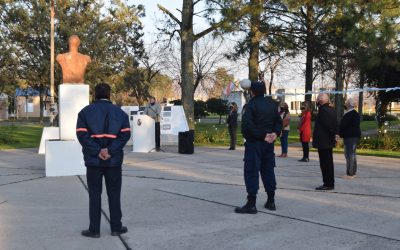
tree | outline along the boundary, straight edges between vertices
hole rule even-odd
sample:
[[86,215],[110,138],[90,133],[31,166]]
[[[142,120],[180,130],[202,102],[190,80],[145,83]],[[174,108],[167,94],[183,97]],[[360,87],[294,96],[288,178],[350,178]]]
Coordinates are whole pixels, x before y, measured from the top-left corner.
[[[330,6],[328,5],[328,1],[312,0],[284,0],[285,4],[287,5],[287,9],[279,19],[289,19],[283,21],[288,27],[287,32],[285,36],[288,42],[292,42],[292,44],[297,51],[304,51],[306,59],[305,66],[305,93],[313,90],[313,83],[317,75],[315,71],[316,65],[319,62],[315,60],[321,58],[322,54],[324,54],[324,49],[323,38],[325,34],[325,28],[324,24],[327,17],[330,12]],[[305,101],[311,101],[311,95],[305,95]]]
[[219,124],[221,124],[222,116],[227,114],[228,107],[227,102],[228,101],[224,100],[217,98],[209,98],[206,103],[207,107],[207,111],[210,113],[218,114],[220,116],[219,119]]
[[200,100],[196,100],[194,103],[194,117],[197,119],[204,117],[208,115],[207,112],[207,107],[206,102]]
[[[142,31],[142,26],[139,18],[145,14],[142,6],[128,6],[120,0],[116,0],[106,8],[102,4],[95,0],[75,1],[71,0],[57,1],[56,10],[56,17],[57,21],[55,42],[56,41],[56,54],[67,52],[67,40],[70,35],[77,34],[81,40],[81,52],[89,55],[93,58],[86,75],[86,83],[92,86],[100,81],[106,81],[114,85],[113,79],[118,79],[114,76],[122,72],[126,64],[127,54],[131,57],[139,58],[143,56]],[[17,58],[17,71],[13,79],[22,79],[27,81],[29,85],[40,91],[42,97],[47,85],[50,73],[49,59],[50,55],[49,45],[50,41],[50,27],[49,2],[44,0],[33,1],[27,0],[17,0],[13,1],[0,1],[2,28],[6,31],[9,41],[13,41],[10,46],[12,53],[8,56]],[[60,67],[56,67],[56,79],[59,84],[61,80]],[[41,119],[43,116],[43,100],[41,100]],[[5,44],[2,39],[0,43]]]
[[183,0],[183,3],[181,11],[181,19],[177,18],[174,14],[162,6],[158,5],[159,9],[169,18],[165,26],[162,30],[163,34],[168,34],[172,39],[177,33],[180,39],[181,63],[181,91],[183,107],[188,121],[189,127],[194,129],[194,82],[193,65],[194,61],[193,50],[194,42],[208,34],[216,29],[219,25],[213,25],[208,28],[201,31],[195,34],[193,20],[194,16],[201,14],[202,11],[195,12],[195,6],[199,4],[202,0]]
[[233,75],[229,73],[227,69],[223,67],[218,67],[220,68],[217,68],[214,74],[212,81],[212,86],[207,90],[209,98],[217,98],[221,97],[222,94],[224,89],[227,85],[228,84],[234,81],[234,77]]

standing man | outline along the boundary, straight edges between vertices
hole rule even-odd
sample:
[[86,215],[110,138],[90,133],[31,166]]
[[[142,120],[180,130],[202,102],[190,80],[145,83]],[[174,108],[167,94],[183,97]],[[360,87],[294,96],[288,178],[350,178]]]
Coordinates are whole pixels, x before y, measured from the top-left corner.
[[274,171],[275,163],[274,142],[281,132],[282,128],[282,120],[279,114],[278,107],[278,103],[274,102],[271,97],[264,97],[266,90],[264,82],[252,82],[251,86],[252,98],[243,110],[242,127],[242,132],[243,136],[246,140],[245,144],[244,167],[244,176],[247,193],[247,203],[242,207],[237,207],[235,210],[236,213],[256,214],[258,212],[256,206],[256,199],[259,187],[259,173],[260,173],[265,190],[268,196],[268,199],[264,207],[270,210],[276,210],[274,198],[276,187],[276,181]]
[[116,236],[128,232],[127,228],[123,226],[121,220],[122,216],[120,199],[122,180],[122,175],[123,149],[131,135],[131,131],[128,116],[118,107],[112,104],[110,100],[111,89],[108,84],[102,83],[95,86],[95,102],[81,110],[78,116],[76,133],[79,141],[82,146],[82,150],[87,170],[87,180],[89,195],[89,212],[90,222],[89,229],[81,232],[84,237],[100,238],[102,180],[104,175],[107,191],[110,214],[111,235]]
[[157,152],[161,150],[160,143],[160,128],[161,112],[162,110],[160,104],[156,102],[156,101],[155,97],[150,97],[149,102],[144,111],[144,114],[149,116],[153,119],[155,120],[155,138],[156,150]]
[[236,142],[237,140],[236,136],[238,115],[238,108],[236,103],[234,102],[232,102],[229,108],[230,108],[230,112],[227,119],[228,128],[230,139],[230,146],[229,150],[235,150],[236,146]]
[[334,190],[334,174],[333,151],[333,147],[335,147],[337,138],[337,121],[335,109],[329,106],[329,96],[325,93],[320,93],[317,98],[317,105],[319,109],[316,119],[313,134],[313,147],[318,149],[318,152],[323,180],[323,185],[316,187],[316,190]]

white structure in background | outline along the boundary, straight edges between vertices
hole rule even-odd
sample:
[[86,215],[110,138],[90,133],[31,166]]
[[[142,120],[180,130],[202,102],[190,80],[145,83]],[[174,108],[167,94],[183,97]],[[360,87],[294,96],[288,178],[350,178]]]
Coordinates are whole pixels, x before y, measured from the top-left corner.
[[76,122],[79,111],[89,104],[89,85],[77,84],[61,84],[59,87],[59,106],[60,110],[59,119],[60,127],[58,130],[59,137],[54,140],[48,139],[54,137],[56,128],[44,128],[40,148],[43,148],[43,142],[45,143],[46,165],[46,176],[62,176],[85,175],[86,173],[82,152],[82,148],[76,137]]
[[[160,127],[161,127],[161,139],[160,141],[162,146],[173,145],[178,145],[178,136],[179,132],[184,132],[189,130],[188,124],[185,115],[184,111],[182,106],[165,106],[162,107]],[[133,120],[135,115],[142,115],[144,111],[145,107],[131,106],[124,106],[120,108],[122,108],[128,115],[130,119],[130,123],[132,131],[132,138],[133,136],[134,124]],[[132,140],[131,142],[127,145],[132,145]],[[154,134],[154,128],[153,131]]]
[[132,115],[132,125],[133,127],[132,132],[132,136],[131,140],[133,143],[133,152],[148,153],[154,149],[155,149],[155,121],[150,117],[146,115],[138,114],[140,115]]
[[246,103],[246,101],[243,89],[241,86],[244,84],[243,86],[247,86],[249,81],[251,85],[251,82],[246,79],[235,84],[231,83],[228,84],[223,93],[222,99],[227,101],[229,105],[231,102],[235,102],[238,106],[238,113],[241,114],[243,108]]

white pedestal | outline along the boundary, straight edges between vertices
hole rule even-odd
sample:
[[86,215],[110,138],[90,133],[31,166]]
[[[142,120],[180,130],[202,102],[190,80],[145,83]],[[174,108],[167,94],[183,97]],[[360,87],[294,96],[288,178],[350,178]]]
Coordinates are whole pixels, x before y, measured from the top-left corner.
[[59,139],[59,135],[60,135],[59,131],[59,127],[44,127],[43,130],[40,145],[38,154],[44,154],[46,153],[45,148],[46,150],[46,140],[54,140]]
[[51,140],[46,140],[46,154],[45,158],[46,166],[46,176],[63,176],[86,175],[86,168],[84,165],[84,161],[82,152],[82,148],[78,141],[73,140],[69,141]]
[[89,85],[77,84],[60,84],[59,87],[59,114],[60,136],[60,140],[77,140],[76,135],[76,129],[77,115],[85,106],[89,105]]
[[133,131],[132,139],[133,141],[133,152],[147,153],[155,148],[155,121],[147,115],[134,115],[132,119]]

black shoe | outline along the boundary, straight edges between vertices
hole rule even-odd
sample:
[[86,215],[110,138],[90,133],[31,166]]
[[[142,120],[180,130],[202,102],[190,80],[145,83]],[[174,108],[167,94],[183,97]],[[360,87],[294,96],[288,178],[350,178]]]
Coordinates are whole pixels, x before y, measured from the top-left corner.
[[227,150],[235,150],[235,148],[232,148],[232,147]]
[[274,211],[275,209],[276,211],[275,200],[274,202],[275,192],[273,191],[271,192],[267,192],[268,197],[267,201],[264,206],[266,209]]
[[81,233],[82,236],[93,238],[100,238],[100,234],[98,233],[93,233],[89,230],[83,230]]
[[236,207],[234,211],[236,212],[234,213],[245,214],[257,214],[256,201],[256,196],[252,196],[248,195],[247,198],[247,203],[242,207]]
[[303,158],[297,161],[301,162],[309,162],[309,158]]
[[156,148],[156,152],[161,152],[162,151],[161,148]]
[[330,187],[323,185],[316,187],[315,190],[319,190],[324,191],[333,190],[334,188],[335,187]]
[[118,236],[122,234],[127,233],[128,231],[127,227],[124,226],[123,225],[119,231],[114,231],[110,234],[113,236]]
[[274,211],[276,210],[275,202],[273,201],[267,201],[264,206],[266,209]]

